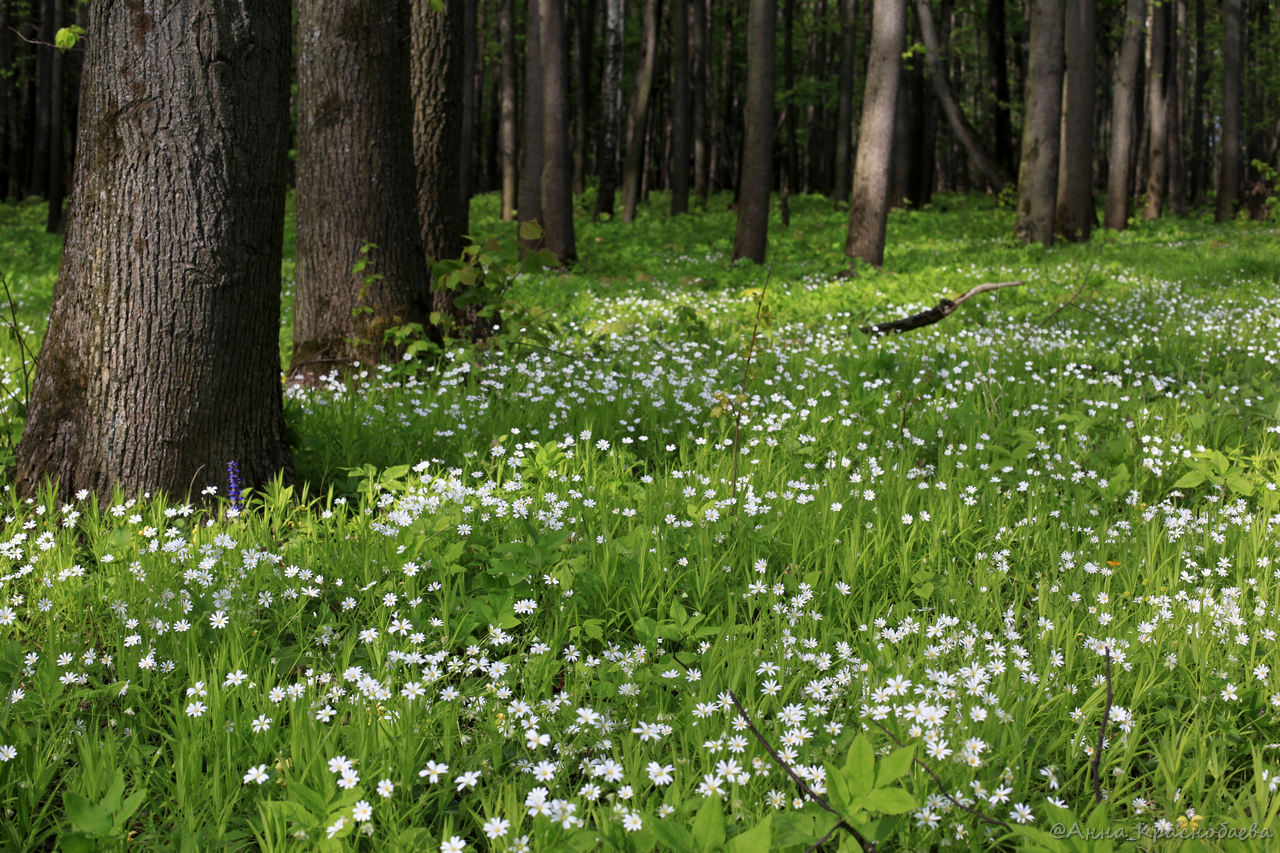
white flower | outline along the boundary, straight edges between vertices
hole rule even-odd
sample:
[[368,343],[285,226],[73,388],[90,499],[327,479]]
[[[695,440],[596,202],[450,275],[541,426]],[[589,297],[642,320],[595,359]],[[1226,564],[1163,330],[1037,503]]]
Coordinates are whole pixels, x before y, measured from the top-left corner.
[[455,778],[456,790],[459,792],[469,788],[474,788],[481,777],[480,771],[468,771]]
[[674,765],[662,765],[657,762],[650,762],[647,766],[647,771],[651,780],[655,785],[662,786],[670,784],[673,780]]
[[370,820],[372,816],[372,806],[367,801],[361,800],[354,805],[352,818],[355,823],[362,823]]
[[1017,803],[1010,812],[1010,817],[1020,824],[1028,823],[1034,819],[1031,809],[1025,803]]
[[453,836],[449,839],[441,843],[440,849],[440,853],[462,853],[467,847],[465,840],[458,836]]
[[244,785],[254,781],[260,785],[270,778],[266,771],[266,765],[261,764],[250,769],[245,775],[243,779]]
[[378,784],[376,790],[379,795],[385,798],[390,797],[394,790],[394,783],[389,779],[382,779]]
[[1235,685],[1231,683],[1227,683],[1221,693],[1221,698],[1225,701],[1234,701],[1238,700],[1237,689]]
[[624,815],[622,822],[625,829],[629,832],[634,832],[640,830],[643,826],[643,820],[636,812],[629,812]]
[[200,717],[206,712],[207,706],[202,702],[197,701],[191,703],[186,707],[185,711],[188,716],[195,717]]
[[488,839],[495,839],[503,837],[508,833],[510,825],[509,821],[500,817],[492,817],[482,825],[482,829]]
[[419,776],[427,778],[430,783],[437,783],[441,775],[447,772],[449,768],[448,764],[438,763],[433,760],[427,762],[424,768],[419,771]]

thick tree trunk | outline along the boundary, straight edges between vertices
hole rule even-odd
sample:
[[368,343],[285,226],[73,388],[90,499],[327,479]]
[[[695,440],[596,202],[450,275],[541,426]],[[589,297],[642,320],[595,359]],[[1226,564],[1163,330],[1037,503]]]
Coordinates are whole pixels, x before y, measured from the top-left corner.
[[707,106],[708,64],[707,14],[705,0],[692,0],[689,7],[692,104],[693,191],[705,209],[708,193],[708,155],[709,151]]
[[656,62],[659,0],[647,0],[644,10],[639,58],[629,116],[629,131],[623,177],[623,221],[629,223],[634,221],[641,190],[642,171],[644,167],[644,152],[654,71]]
[[430,309],[429,281],[418,226],[410,81],[410,0],[388,0],[372,5],[359,0],[301,0],[298,17],[297,293],[294,302],[294,343],[291,372],[297,375],[328,368],[335,361],[377,361],[387,352],[383,342],[388,328],[411,322],[425,323]]
[[1123,230],[1127,224],[1132,162],[1131,153],[1134,143],[1135,108],[1138,71],[1141,56],[1145,9],[1145,0],[1126,0],[1124,35],[1116,75],[1112,100],[1111,137],[1109,149],[1107,195],[1104,224],[1107,229]]
[[513,221],[516,214],[517,163],[516,156],[516,80],[515,57],[515,0],[499,0],[499,38],[501,54],[500,65],[499,116],[499,154],[501,178],[501,220]]
[[[521,223],[542,219],[541,196],[543,161],[544,157],[541,40],[541,28],[539,18],[540,0],[527,0],[525,54],[522,106],[523,112],[517,211],[517,217]],[[525,248],[534,248],[542,243],[540,239],[524,242]]]
[[573,167],[569,133],[569,84],[568,49],[564,0],[539,0],[540,44],[542,67],[543,168],[541,178],[541,200],[544,247],[554,253],[562,264],[569,264],[577,258],[573,218],[572,171]]
[[1146,97],[1149,128],[1148,141],[1148,169],[1143,219],[1157,219],[1162,212],[1168,175],[1168,115],[1167,84],[1171,71],[1167,63],[1170,3],[1164,0],[1153,0],[1150,10],[1151,17],[1149,63],[1146,81],[1147,89]]
[[1087,241],[1096,222],[1093,189],[1094,105],[1096,52],[1096,0],[1066,0],[1066,75],[1062,116],[1057,205],[1057,231],[1066,239],[1073,242]]
[[[458,165],[463,158],[464,136],[458,132],[464,109],[464,91],[469,80],[465,43],[468,0],[445,0],[443,11],[436,10],[430,0],[412,0],[411,34],[412,38],[411,85],[413,104],[413,145],[419,232],[423,251],[430,262],[461,257],[464,236],[468,229],[467,205],[463,195],[462,176]],[[443,310],[447,307],[434,297],[432,310]]]
[[1054,240],[1064,57],[1064,0],[1031,0],[1029,58],[1025,102],[1025,115],[1019,171],[1016,236],[1026,242],[1037,241],[1048,247]]
[[929,0],[916,0],[916,8],[923,43],[926,49],[926,57],[930,80],[935,94],[951,129],[973,162],[984,175],[994,192],[998,194],[1009,180],[1009,176],[990,154],[988,154],[952,96],[945,69],[942,63],[943,52],[935,27]]
[[832,198],[838,210],[842,209],[848,202],[851,185],[851,175],[853,115],[853,77],[854,73],[857,0],[839,0],[841,28],[840,61],[837,82],[837,102],[834,150],[834,172],[832,188]]
[[1215,216],[1216,222],[1233,218],[1238,194],[1240,169],[1242,91],[1243,29],[1243,0],[1222,0],[1224,35],[1222,59],[1223,63],[1223,83],[1220,151]]
[[876,267],[883,265],[896,108],[900,75],[901,56],[905,31],[905,0],[874,0],[871,42],[853,182],[849,224],[845,253],[852,259],[860,259]]
[[[784,27],[783,45],[783,113],[781,120],[784,135],[780,174],[778,183],[781,221],[784,228],[790,226],[790,195],[794,185],[798,185],[798,163],[796,105],[794,75],[794,38],[795,0],[783,0],[782,18]],[[811,135],[817,132],[816,123],[811,123]]]
[[671,214],[675,216],[688,212],[691,159],[691,121],[690,108],[688,0],[672,0],[670,14],[672,47],[671,112]]
[[992,103],[992,120],[995,137],[994,158],[1006,174],[1012,174],[1014,166],[1014,149],[1009,105],[1012,99],[1009,83],[1006,37],[1006,0],[988,0],[986,11],[986,30],[989,66],[994,90],[994,99]]
[[[165,492],[176,500],[212,485],[225,489],[227,464],[237,462],[245,483],[260,486],[279,473],[292,477],[284,431],[278,343],[289,72],[289,9],[274,0],[140,0],[135,3],[92,3],[88,8],[87,62],[77,172],[67,238],[47,331],[37,363],[25,433],[18,449],[17,488],[31,496],[45,477],[55,478],[64,500],[83,488],[109,500],[112,490]],[[208,73],[215,56],[220,73]]]
[[623,0],[605,0],[604,63],[600,103],[600,132],[597,159],[599,178],[594,219],[598,222],[602,217],[612,218],[614,214],[616,189],[618,184],[618,153],[621,124],[621,88],[623,64],[624,8]]
[[742,171],[732,259],[748,258],[759,264],[765,263],[770,192],[772,183],[772,160],[774,136],[774,119],[775,39],[777,8],[776,0],[748,0],[747,52],[748,60]]

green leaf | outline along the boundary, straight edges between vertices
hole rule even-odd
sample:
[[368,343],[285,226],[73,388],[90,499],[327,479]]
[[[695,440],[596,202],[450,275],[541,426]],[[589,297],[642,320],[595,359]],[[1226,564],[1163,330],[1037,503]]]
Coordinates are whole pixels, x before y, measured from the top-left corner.
[[875,763],[873,747],[865,734],[861,734],[851,743],[842,772],[849,785],[851,796],[856,799],[864,796],[873,788]]
[[875,786],[883,788],[898,780],[910,770],[914,757],[915,745],[913,744],[897,749],[879,763],[876,774]]
[[533,242],[539,240],[543,235],[543,230],[537,220],[528,220],[520,222],[518,229],[518,233],[519,239],[528,242]]
[[1205,473],[1199,470],[1194,470],[1185,474],[1177,481],[1172,486],[1176,489],[1193,488],[1202,484],[1206,478]]
[[772,814],[769,814],[760,822],[750,829],[736,835],[729,840],[726,846],[727,853],[753,853],[771,849],[772,819]]
[[83,27],[76,25],[71,26],[61,28],[56,31],[54,42],[57,48],[64,51],[74,48],[87,31]]
[[681,824],[670,820],[653,819],[646,822],[647,826],[651,827],[662,843],[678,853],[694,849],[694,842],[693,837],[687,828]]
[[887,814],[901,814],[917,808],[917,802],[909,793],[900,788],[876,788],[870,792],[856,804],[871,811]]
[[692,834],[699,850],[708,853],[716,850],[724,844],[725,836],[724,817],[718,801],[708,798],[704,803],[696,816],[692,826]]
[[113,825],[110,814],[100,806],[79,793],[67,792],[63,796],[63,802],[69,819],[74,829],[94,837],[105,837],[110,835]]
[[1235,493],[1246,496],[1253,496],[1255,488],[1252,482],[1239,474],[1232,474],[1227,476],[1226,481],[1226,485]]

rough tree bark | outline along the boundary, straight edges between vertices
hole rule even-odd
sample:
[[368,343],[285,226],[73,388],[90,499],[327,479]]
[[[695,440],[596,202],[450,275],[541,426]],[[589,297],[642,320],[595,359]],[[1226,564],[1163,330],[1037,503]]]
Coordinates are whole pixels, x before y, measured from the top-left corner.
[[1208,64],[1206,56],[1205,17],[1205,0],[1195,0],[1195,71],[1193,85],[1191,114],[1192,128],[1192,144],[1191,203],[1194,208],[1204,204],[1208,181],[1208,160],[1207,131],[1204,115],[1204,94],[1208,78]]
[[1233,217],[1239,186],[1241,135],[1243,35],[1243,0],[1222,0],[1224,33],[1223,50],[1223,82],[1220,150],[1215,217],[1217,222]]
[[905,0],[874,0],[871,42],[853,182],[849,224],[844,253],[852,259],[860,259],[876,267],[883,265],[895,120],[906,13]]
[[1065,36],[1066,57],[1057,202],[1057,230],[1066,240],[1073,241],[1087,241],[1096,222],[1093,190],[1094,105],[1096,50],[1096,0],[1067,0]]
[[1170,31],[1166,63],[1168,70],[1167,100],[1168,104],[1168,179],[1166,205],[1171,214],[1180,215],[1185,212],[1187,185],[1182,135],[1183,119],[1183,82],[1185,75],[1185,60],[1186,8],[1184,0],[1172,0],[1173,8],[1170,13]]
[[384,339],[387,328],[410,322],[426,323],[430,305],[428,276],[420,238],[415,196],[410,68],[410,0],[387,0],[376,5],[357,0],[301,0],[298,10],[297,274],[291,373],[300,377],[331,368],[333,361],[377,361],[385,354]]
[[848,202],[851,186],[851,178],[853,103],[853,79],[854,71],[857,0],[839,0],[841,28],[840,59],[837,83],[837,101],[832,198],[838,210],[842,209]]
[[[527,0],[525,55],[522,106],[523,111],[517,210],[517,217],[521,223],[542,219],[541,196],[543,157],[543,126],[540,33],[539,10],[540,0]],[[522,241],[525,248],[535,248],[541,244],[541,238],[531,241]]]
[[569,85],[568,48],[564,0],[540,0],[539,5],[542,90],[543,164],[541,179],[541,203],[544,247],[556,255],[561,264],[568,264],[577,258],[573,218],[572,191],[573,166],[569,132]]
[[[479,107],[476,90],[472,76],[476,64],[477,48],[477,14],[479,3],[474,0],[453,3],[452,13],[463,15],[460,34],[461,44],[461,56],[458,60],[461,66],[459,89],[461,97],[460,111],[454,129],[459,137],[456,164],[458,172],[457,183],[461,197],[469,202],[474,184],[476,124]],[[451,4],[449,0],[441,0],[447,9]],[[424,0],[429,6],[431,0]]]
[[1006,36],[1006,17],[1005,0],[988,0],[986,12],[986,30],[989,66],[994,88],[994,98],[992,104],[992,119],[995,137],[994,156],[1007,175],[1011,174],[1014,166],[1014,151],[1010,110],[1011,95],[1009,81]]
[[745,108],[745,130],[736,227],[732,259],[748,258],[759,264],[764,264],[767,245],[769,198],[772,182],[772,160],[774,137],[774,117],[775,39],[777,8],[776,0],[748,0],[747,58],[747,92]]
[[499,0],[499,38],[501,50],[499,104],[499,149],[501,180],[501,221],[513,221],[516,213],[517,162],[516,157],[516,82],[515,59],[515,0]]
[[[60,234],[64,226],[63,209],[65,194],[64,121],[64,77],[65,55],[61,50],[52,51],[48,155],[46,232]],[[66,0],[52,0],[53,23],[57,25],[66,19]]]
[[917,17],[920,25],[921,37],[926,49],[926,59],[931,85],[950,127],[970,158],[986,178],[993,191],[998,194],[1010,178],[992,155],[988,154],[952,96],[945,69],[942,64],[943,54],[934,23],[929,0],[916,0]]
[[1025,116],[1019,169],[1016,236],[1026,242],[1037,241],[1048,247],[1054,240],[1064,57],[1064,0],[1030,0],[1030,39],[1025,101]]
[[596,17],[596,0],[578,0],[573,19],[575,37],[574,86],[574,111],[573,192],[578,195],[585,191],[588,168],[588,132],[590,108],[589,84],[593,61],[594,34]]
[[616,189],[618,184],[618,151],[621,126],[621,91],[623,58],[624,15],[623,0],[605,0],[604,63],[600,103],[600,132],[597,159],[599,179],[594,217],[597,222],[604,217],[612,218],[614,214]]
[[262,485],[279,472],[291,479],[291,463],[284,432],[278,342],[289,75],[289,8],[273,0],[140,0],[134,3],[92,3],[88,8],[87,63],[81,107],[79,154],[68,232],[48,328],[37,363],[25,433],[18,447],[17,488],[31,496],[45,477],[56,478],[63,499],[83,488],[108,499],[116,486],[132,493],[161,491],[177,499],[211,485],[225,488],[227,464],[236,461],[246,484]]
[[1167,85],[1171,70],[1167,63],[1170,3],[1165,0],[1156,0],[1150,4],[1151,23],[1149,37],[1150,42],[1149,61],[1146,78],[1146,98],[1149,129],[1148,140],[1148,167],[1144,213],[1144,220],[1158,218],[1162,212],[1168,175],[1168,112]]
[[1104,224],[1107,229],[1123,230],[1127,225],[1132,163],[1131,153],[1134,145],[1135,108],[1138,70],[1141,58],[1145,10],[1145,0],[1126,0],[1124,33],[1112,98],[1111,133],[1108,162],[1107,198]]
[[687,213],[690,181],[691,133],[689,60],[688,0],[672,0],[670,15],[672,52],[671,56],[672,66],[670,109],[671,107],[671,212],[673,216]]
[[707,12],[704,0],[692,0],[689,10],[690,24],[690,59],[691,63],[693,158],[693,191],[705,209],[708,193],[708,158],[709,146],[707,138],[708,126],[707,114],[708,58]]
[[640,53],[629,115],[629,130],[623,176],[623,221],[629,223],[634,220],[641,190],[641,173],[644,163],[645,136],[656,60],[659,0],[647,0],[644,9]]

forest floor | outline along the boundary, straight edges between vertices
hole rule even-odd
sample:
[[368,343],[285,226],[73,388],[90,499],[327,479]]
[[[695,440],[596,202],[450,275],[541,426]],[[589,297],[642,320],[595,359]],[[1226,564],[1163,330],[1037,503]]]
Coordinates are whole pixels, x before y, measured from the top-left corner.
[[[1276,225],[1169,218],[1050,250],[1011,242],[1012,214],[983,199],[948,198],[891,217],[885,269],[841,279],[844,218],[822,198],[794,198],[791,228],[772,227],[773,271],[729,260],[734,216],[717,197],[710,211],[671,221],[658,198],[635,224],[579,222],[577,267],[522,275],[509,290],[503,346],[371,369],[358,387],[339,379],[287,393],[286,412],[305,489],[275,489],[208,510],[122,495],[107,503],[5,500],[0,558],[0,848],[189,849],[549,850],[806,850],[826,834],[858,833],[882,850],[1094,849],[1105,832],[1122,848],[1257,849],[1280,828],[1280,238]],[[59,240],[40,233],[41,210],[0,205],[0,257],[27,346],[36,350],[56,274]],[[943,322],[905,335],[870,339],[855,327],[912,313],[984,281],[1026,281],[970,300]],[[490,195],[473,206],[475,235],[513,261],[513,243]],[[21,397],[19,349],[5,342],[9,392]],[[6,408],[10,438],[20,429],[20,405]]]

